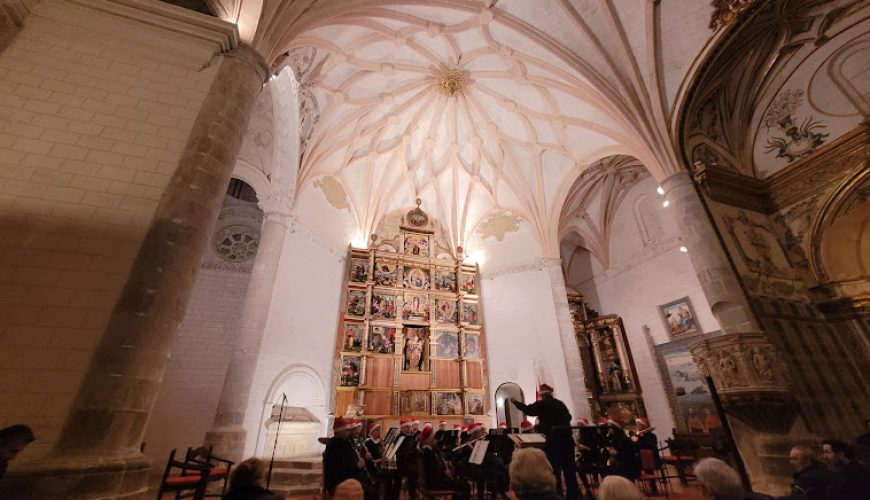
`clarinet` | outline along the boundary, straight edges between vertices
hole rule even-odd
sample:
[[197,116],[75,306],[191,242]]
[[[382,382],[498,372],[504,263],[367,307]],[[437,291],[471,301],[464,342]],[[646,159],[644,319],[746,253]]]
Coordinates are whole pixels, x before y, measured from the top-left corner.
[[372,484],[376,483],[377,481],[376,477],[374,477],[369,469],[368,464],[369,460],[365,457],[369,454],[367,449],[365,448],[364,441],[359,439],[353,439],[352,441],[353,449],[358,459],[362,459],[364,461],[364,465],[363,470],[368,481]]

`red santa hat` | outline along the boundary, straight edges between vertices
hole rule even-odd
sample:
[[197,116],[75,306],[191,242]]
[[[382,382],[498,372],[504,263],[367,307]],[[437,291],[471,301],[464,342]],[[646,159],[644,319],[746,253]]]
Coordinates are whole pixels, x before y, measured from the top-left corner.
[[338,417],[334,420],[333,427],[333,431],[338,432],[351,429],[353,428],[353,422],[342,417]]
[[439,423],[439,430],[446,430],[447,426],[447,422],[443,420],[440,420]]
[[415,419],[411,421],[411,424],[415,426],[419,426],[421,422],[420,421],[419,419]]
[[472,433],[478,430],[483,429],[483,424],[479,422],[475,422],[470,424],[469,423],[467,430],[468,433]]
[[637,424],[641,424],[647,427],[650,427],[650,423],[648,419],[641,417],[635,419]]
[[605,417],[600,417],[598,420],[598,425],[607,425],[608,423],[608,419]]
[[622,429],[622,425],[616,421],[612,419],[607,419],[606,422],[609,425],[615,426],[616,427]]
[[534,432],[534,426],[531,422],[527,420],[523,420],[521,423],[520,428],[522,433],[527,433]]
[[457,423],[453,425],[453,430],[456,431],[461,431],[463,430],[463,426],[462,425]]
[[538,393],[542,395],[545,394],[552,394],[553,392],[553,388],[547,384],[545,383],[544,383],[540,385]]
[[430,424],[430,426],[426,427],[423,428],[418,437],[418,438],[421,443],[423,442],[434,433],[433,428]]
[[423,424],[423,429],[432,429],[433,427],[433,426],[432,422],[428,422],[428,421]]
[[501,422],[498,424],[498,428],[501,429],[507,429],[508,427],[506,422]]
[[580,426],[589,426],[590,423],[587,417],[582,417],[577,420],[577,424]]
[[400,421],[400,427],[404,428],[405,427],[411,427],[412,423],[411,423],[410,419],[406,418],[402,418]]
[[362,423],[360,420],[354,419],[352,421],[352,428],[361,428],[363,424]]
[[376,422],[371,422],[368,427],[368,430],[369,434],[370,434],[381,427],[380,423]]

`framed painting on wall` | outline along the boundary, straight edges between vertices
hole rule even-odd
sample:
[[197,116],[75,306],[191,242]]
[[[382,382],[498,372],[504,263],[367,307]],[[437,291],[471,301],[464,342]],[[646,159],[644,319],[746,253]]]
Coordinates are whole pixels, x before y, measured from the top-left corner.
[[414,266],[404,266],[403,275],[403,284],[404,288],[415,290],[428,290],[430,287],[430,269]]
[[357,356],[343,356],[341,358],[341,362],[340,385],[347,387],[355,387],[359,385],[360,381],[360,373],[361,357]]
[[413,415],[426,415],[431,414],[430,409],[430,395],[429,391],[402,391],[400,395],[400,410],[402,414]]
[[480,335],[477,333],[472,333],[466,332],[464,335],[464,348],[463,357],[467,359],[480,359]]
[[443,323],[456,323],[458,319],[457,302],[454,297],[435,297],[435,309],[436,321]]
[[708,434],[722,426],[706,381],[692,358],[689,347],[701,338],[706,338],[711,335],[695,335],[690,337],[654,346],[660,374],[663,380],[668,399],[672,409],[677,430],[684,433],[699,433]]
[[485,415],[484,393],[468,392],[465,394],[466,406],[466,413],[470,415]]
[[450,269],[439,269],[441,268],[435,270],[434,275],[434,288],[437,290],[447,292],[455,292],[457,279],[455,271]]
[[697,322],[696,315],[687,296],[669,303],[659,306],[659,311],[662,317],[669,335],[674,339],[689,335],[693,335],[701,332]]
[[478,293],[476,277],[475,273],[466,272],[462,272],[459,277],[461,290],[467,294],[473,295],[477,295]]
[[395,352],[396,328],[394,327],[371,325],[370,327],[368,341],[368,351],[380,354],[391,354]]
[[406,293],[404,296],[404,301],[402,309],[402,320],[409,321],[429,322],[429,296],[425,294]]
[[451,416],[463,415],[462,393],[458,392],[434,392],[433,394],[435,414]]
[[403,360],[403,370],[408,371],[429,371],[429,365],[430,346],[429,341],[429,329],[424,327],[419,328],[406,328],[404,331]]
[[429,236],[424,234],[406,233],[403,240],[403,252],[405,255],[417,257],[428,257],[430,253]]
[[471,325],[475,326],[480,325],[480,322],[478,304],[475,302],[470,302],[462,301],[461,320],[463,324]]

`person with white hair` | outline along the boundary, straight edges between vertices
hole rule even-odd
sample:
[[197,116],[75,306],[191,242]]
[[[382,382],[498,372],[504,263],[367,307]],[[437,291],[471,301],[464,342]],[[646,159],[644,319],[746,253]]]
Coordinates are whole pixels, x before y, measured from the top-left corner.
[[697,463],[694,468],[694,472],[701,487],[705,499],[710,500],[742,500],[744,497],[744,490],[738,473],[723,461],[715,458],[704,458]]
[[604,478],[600,485],[597,496],[598,500],[643,500],[646,498],[634,482],[621,476],[615,475],[611,475]]

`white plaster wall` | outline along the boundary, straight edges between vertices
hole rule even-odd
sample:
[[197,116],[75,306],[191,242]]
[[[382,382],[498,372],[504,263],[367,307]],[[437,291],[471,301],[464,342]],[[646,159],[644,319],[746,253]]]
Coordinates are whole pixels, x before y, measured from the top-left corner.
[[[638,374],[651,424],[657,428],[657,435],[662,439],[668,437],[673,427],[673,418],[658,370],[656,357],[650,348],[643,332],[643,325],[649,326],[655,344],[670,342],[669,336],[658,310],[658,306],[686,296],[690,299],[703,332],[718,330],[718,325],[711,312],[687,253],[680,252],[677,228],[669,211],[675,209],[661,207],[662,198],[655,193],[655,179],[649,178],[634,186],[619,206],[613,224],[611,239],[611,269],[603,270],[597,261],[591,266],[575,265],[569,273],[569,283],[584,295],[592,308],[603,314],[617,314],[621,316]],[[638,213],[652,210],[652,220],[658,220],[660,224],[658,231],[644,233]]]
[[[316,376],[326,391],[326,407],[309,409],[322,423],[322,436],[326,435],[328,420],[326,410],[329,406],[335,341],[346,249],[336,249],[328,245],[320,235],[306,226],[296,223],[288,231],[277,274],[271,307],[249,400],[245,423],[247,434],[245,455],[264,455],[265,426],[271,409],[273,392],[284,390],[279,382],[290,367],[303,368],[312,376]],[[318,228],[329,229],[330,225],[324,224]]]

